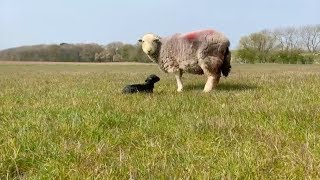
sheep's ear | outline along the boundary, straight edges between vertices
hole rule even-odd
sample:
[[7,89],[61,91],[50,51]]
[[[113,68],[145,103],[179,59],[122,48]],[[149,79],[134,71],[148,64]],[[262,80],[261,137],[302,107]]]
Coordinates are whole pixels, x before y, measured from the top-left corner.
[[160,38],[157,37],[154,41],[158,43],[159,41],[160,43]]

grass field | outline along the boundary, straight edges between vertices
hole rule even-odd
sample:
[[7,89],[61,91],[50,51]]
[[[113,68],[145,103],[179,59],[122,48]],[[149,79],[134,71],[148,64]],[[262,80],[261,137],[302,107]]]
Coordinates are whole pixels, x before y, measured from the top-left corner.
[[[185,91],[177,94],[174,76],[162,73],[155,65],[135,64],[108,65],[86,64],[18,64],[2,63],[0,67],[0,179],[130,179],[262,179],[320,179],[320,65],[280,65],[276,64],[234,65],[230,76],[222,79],[217,89],[208,94],[202,92],[205,80],[204,76],[184,75]],[[156,85],[154,94],[121,95],[123,85],[142,82],[151,73],[159,74],[161,81]]]

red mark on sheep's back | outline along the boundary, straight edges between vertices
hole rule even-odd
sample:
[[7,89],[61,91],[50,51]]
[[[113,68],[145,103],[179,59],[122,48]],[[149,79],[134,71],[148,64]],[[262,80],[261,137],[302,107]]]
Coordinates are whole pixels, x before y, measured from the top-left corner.
[[189,40],[191,40],[196,39],[197,35],[195,32],[190,32],[192,33],[189,33],[183,36],[185,38]]
[[187,33],[181,35],[181,37],[186,39],[189,40],[194,40],[198,38],[199,36],[211,34],[215,33],[215,31],[210,29],[208,30],[203,30],[195,31]]

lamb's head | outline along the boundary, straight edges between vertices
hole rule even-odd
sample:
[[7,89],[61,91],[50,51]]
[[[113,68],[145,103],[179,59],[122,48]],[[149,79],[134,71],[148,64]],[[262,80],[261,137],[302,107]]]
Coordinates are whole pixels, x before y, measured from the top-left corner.
[[161,45],[160,39],[161,39],[160,37],[154,34],[148,33],[149,34],[145,34],[139,41],[141,43],[143,51],[150,57],[154,57],[158,52]]
[[145,82],[149,84],[153,84],[161,80],[160,79],[158,76],[157,76],[153,74],[152,74],[150,75],[149,75],[145,81]]

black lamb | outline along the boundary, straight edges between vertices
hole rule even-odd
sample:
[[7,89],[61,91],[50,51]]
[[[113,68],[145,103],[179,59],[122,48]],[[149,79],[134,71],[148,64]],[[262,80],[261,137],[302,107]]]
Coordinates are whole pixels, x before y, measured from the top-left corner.
[[156,82],[160,81],[160,78],[157,76],[153,74],[152,74],[148,76],[144,84],[134,84],[125,86],[123,90],[122,89],[122,93],[128,94],[141,92],[146,93],[153,93],[154,85]]

